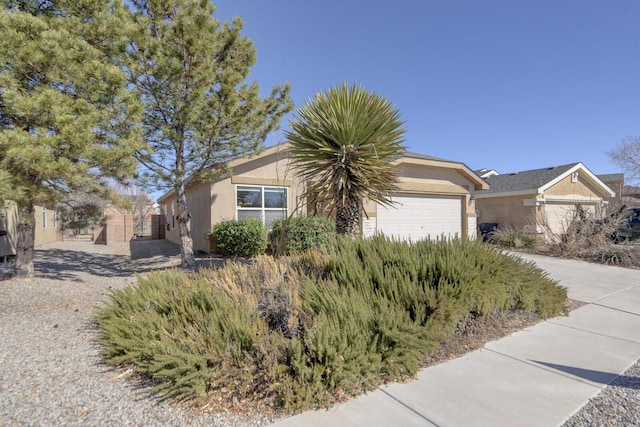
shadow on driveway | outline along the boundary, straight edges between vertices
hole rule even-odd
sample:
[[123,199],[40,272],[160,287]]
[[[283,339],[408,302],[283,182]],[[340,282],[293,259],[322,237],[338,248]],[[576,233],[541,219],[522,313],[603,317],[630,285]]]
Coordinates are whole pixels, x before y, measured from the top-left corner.
[[35,249],[35,256],[34,265],[36,276],[60,280],[64,280],[81,281],[77,274],[81,272],[97,276],[110,277],[121,277],[130,276],[135,272],[129,256],[123,255],[103,254],[95,253],[79,250],[53,249]]
[[[73,281],[82,281],[80,273],[101,277],[128,277],[138,273],[146,273],[152,271],[178,267],[180,263],[180,251],[178,245],[167,240],[137,240],[129,242],[111,245],[96,245],[91,243],[63,242],[58,242],[35,249],[34,257],[34,264],[36,276],[51,279]],[[218,268],[224,265],[230,259],[214,255],[209,257],[196,259],[198,268]],[[252,260],[240,259],[234,259],[234,262],[250,263]]]
[[156,240],[149,240],[111,245],[97,245],[92,243],[64,242],[56,242],[34,250],[34,264],[36,276],[59,280],[81,281],[79,273],[88,274],[100,277],[129,277],[136,273],[143,273],[159,269],[172,268],[180,263],[178,246],[168,241]]

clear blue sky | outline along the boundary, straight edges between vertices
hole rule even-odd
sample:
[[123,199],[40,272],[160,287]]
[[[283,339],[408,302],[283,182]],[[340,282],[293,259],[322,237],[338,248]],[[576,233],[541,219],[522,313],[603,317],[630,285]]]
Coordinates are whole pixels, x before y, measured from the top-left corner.
[[[245,22],[243,33],[254,41],[258,54],[257,64],[252,70],[251,79],[258,81],[266,95],[274,84],[290,82],[295,106],[300,106],[317,92],[344,82],[357,83],[388,98],[400,111],[407,127],[406,146],[411,151],[462,162],[474,169],[491,168],[503,173],[564,164],[581,161],[596,174],[619,172],[605,154],[627,136],[640,136],[640,0],[549,0],[523,1],[503,0],[467,1],[398,0],[391,2],[355,0],[306,1],[302,0],[218,0],[215,17],[223,21],[239,15]],[[283,141],[280,131],[269,138],[268,145]],[[282,123],[282,129],[288,128],[288,116]]]

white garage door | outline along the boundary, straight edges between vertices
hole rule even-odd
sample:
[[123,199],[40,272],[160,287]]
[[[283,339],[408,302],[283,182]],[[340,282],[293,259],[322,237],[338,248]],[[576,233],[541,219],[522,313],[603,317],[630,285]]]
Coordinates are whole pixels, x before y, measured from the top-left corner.
[[[576,204],[548,203],[545,205],[546,223],[552,235],[558,236],[563,234],[567,231],[570,224],[576,217]],[[583,204],[581,206],[586,214],[591,218],[593,218],[595,214],[595,206]]]
[[377,213],[377,231],[393,237],[415,241],[427,238],[436,239],[443,235],[447,237],[462,236],[462,209],[460,197],[429,196],[413,196],[395,196],[391,198],[395,203],[392,207],[378,206]]

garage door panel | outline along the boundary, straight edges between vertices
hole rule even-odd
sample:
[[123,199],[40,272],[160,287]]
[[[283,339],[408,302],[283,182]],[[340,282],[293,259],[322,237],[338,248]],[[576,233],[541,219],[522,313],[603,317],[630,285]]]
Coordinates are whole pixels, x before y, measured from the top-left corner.
[[460,197],[427,196],[404,196],[398,195],[391,198],[395,203],[392,207],[378,206],[377,230],[392,237],[416,241],[427,238],[435,239],[441,236],[450,237],[460,236],[462,225],[462,209]]
[[[577,208],[575,203],[567,204],[548,203],[545,205],[546,225],[548,227],[552,234],[560,235],[565,233],[571,223],[576,217]],[[593,218],[596,211],[594,205],[581,205],[584,212],[589,216]]]

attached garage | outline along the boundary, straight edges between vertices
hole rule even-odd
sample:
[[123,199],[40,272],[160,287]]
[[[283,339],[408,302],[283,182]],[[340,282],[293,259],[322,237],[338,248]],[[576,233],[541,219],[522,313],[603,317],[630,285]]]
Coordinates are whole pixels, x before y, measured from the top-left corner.
[[491,176],[485,178],[491,189],[476,192],[476,207],[479,213],[479,223],[498,223],[500,227],[508,227],[529,233],[541,241],[554,241],[567,231],[569,225],[576,216],[578,204],[582,208],[585,214],[593,218],[605,216],[606,200],[616,194],[582,163],[574,163],[565,165]]
[[[564,234],[568,229],[570,225],[577,215],[577,209],[578,203],[551,203],[547,202],[544,206],[546,226],[549,230],[552,236],[554,235],[558,236]],[[580,205],[586,215],[588,215],[591,219],[595,217],[597,213],[596,206],[580,203]]]
[[398,239],[416,241],[427,239],[452,238],[475,238],[477,225],[475,206],[475,195],[477,191],[487,189],[486,182],[462,163],[411,153],[407,153],[396,162],[398,181],[397,188],[391,195],[390,199],[395,203],[391,206],[385,206],[364,200],[364,212],[362,226],[362,234],[366,237],[379,233]]
[[395,204],[391,207],[379,206],[377,213],[377,231],[394,238],[416,241],[429,238],[434,239],[441,237],[451,238],[462,235],[462,197],[452,196],[409,195],[396,195],[391,198]]

